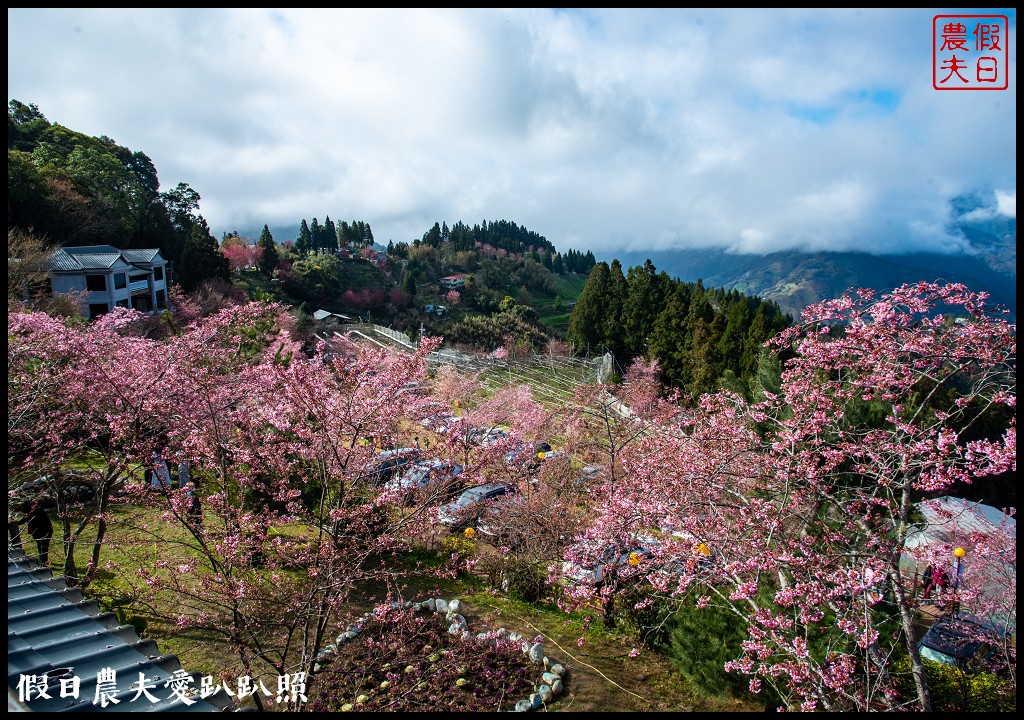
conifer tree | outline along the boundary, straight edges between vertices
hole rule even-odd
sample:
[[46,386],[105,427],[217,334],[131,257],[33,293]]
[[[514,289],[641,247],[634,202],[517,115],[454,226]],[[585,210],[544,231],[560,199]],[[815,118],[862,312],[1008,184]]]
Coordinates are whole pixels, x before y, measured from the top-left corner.
[[275,243],[267,225],[265,225],[259,238],[258,245],[262,250],[259,263],[259,270],[266,276],[272,276],[273,272],[276,268],[279,260],[279,255]]
[[308,254],[312,247],[312,239],[310,229],[305,219],[301,221],[299,234],[295,242],[295,249],[300,257],[304,257]]
[[609,292],[609,282],[610,270],[608,264],[602,261],[592,270],[570,317],[567,332],[567,339],[576,351],[591,352],[603,351],[603,319]]
[[323,230],[323,238],[321,242],[322,249],[326,252],[337,253],[339,247],[337,230],[333,222],[328,215],[325,219]]
[[322,228],[318,222],[317,218],[314,217],[309,227],[310,243],[310,250],[313,252],[320,252],[322,249],[323,232]]

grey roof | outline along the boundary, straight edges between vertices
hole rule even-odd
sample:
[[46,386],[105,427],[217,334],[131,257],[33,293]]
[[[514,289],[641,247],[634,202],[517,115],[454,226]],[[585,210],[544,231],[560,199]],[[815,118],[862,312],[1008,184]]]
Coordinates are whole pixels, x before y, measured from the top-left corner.
[[110,268],[123,258],[119,250],[112,253],[89,253],[80,255],[66,252],[69,249],[62,249],[55,252],[48,263],[51,270],[76,272],[86,270],[105,270]]
[[52,255],[48,263],[51,270],[67,272],[80,272],[86,270],[106,270],[116,265],[119,260],[127,264],[137,264],[146,265],[163,260],[158,249],[141,249],[121,250],[109,245],[98,245],[94,246],[85,246],[65,247],[58,250]]
[[928,545],[939,545],[945,543],[955,543],[972,534],[990,534],[1004,524],[1015,535],[1016,519],[1003,513],[1000,509],[981,503],[950,496],[944,496],[933,500],[920,501],[914,505],[923,514],[925,521],[924,528],[910,531],[906,539],[906,547],[911,548]]
[[[102,612],[96,602],[84,599],[80,590],[72,588],[22,551],[8,546],[8,670],[9,678],[8,711],[128,711],[215,712],[235,709],[231,700],[223,691],[204,699],[196,695],[189,706],[163,685],[181,666],[175,655],[162,655],[153,640],[140,640],[132,626],[119,626],[113,614]],[[98,672],[106,667],[115,670],[118,704],[94,705]],[[34,695],[27,703],[19,702],[18,687],[23,674],[55,678],[48,687],[49,700]],[[79,697],[61,697],[61,672],[66,676],[80,679]],[[140,672],[145,674],[150,694],[158,699],[154,704],[144,696],[134,701]],[[193,675],[192,687],[199,688],[199,678]]]
[[92,245],[88,246],[70,246],[62,248],[65,252],[74,255],[101,254],[115,254],[120,252],[120,250],[110,245]]
[[128,249],[120,252],[127,262],[141,264],[150,264],[163,259],[160,253],[159,249]]

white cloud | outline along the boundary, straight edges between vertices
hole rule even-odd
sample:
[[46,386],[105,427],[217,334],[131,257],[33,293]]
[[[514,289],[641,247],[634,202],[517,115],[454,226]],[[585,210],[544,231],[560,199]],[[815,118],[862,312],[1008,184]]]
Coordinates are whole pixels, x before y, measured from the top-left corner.
[[1011,192],[1005,192],[997,190],[995,193],[997,201],[997,209],[998,213],[1004,216],[1012,218],[1016,218],[1016,194],[1015,190]]
[[[936,92],[922,70],[930,59],[932,10],[857,10],[243,9],[14,9],[8,9],[9,98],[36,104],[49,120],[90,135],[105,135],[152,158],[165,189],[186,181],[202,195],[201,209],[215,233],[271,227],[280,241],[304,219],[366,220],[380,241],[418,238],[436,221],[512,220],[545,236],[559,247],[611,253],[623,249],[713,245],[750,253],[792,247],[871,250],[958,248],[962,241],[945,233],[950,198],[983,187],[999,187],[997,212],[1015,218],[1015,55],[1011,57],[1011,88],[1003,92]],[[1015,14],[1008,46],[1015,48]]]

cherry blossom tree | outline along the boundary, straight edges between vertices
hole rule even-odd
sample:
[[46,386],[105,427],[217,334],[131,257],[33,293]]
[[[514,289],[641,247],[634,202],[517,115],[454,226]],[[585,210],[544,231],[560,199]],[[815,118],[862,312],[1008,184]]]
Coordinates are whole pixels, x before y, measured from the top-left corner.
[[[88,584],[97,569],[106,530],[106,514],[112,497],[129,477],[132,466],[150,454],[161,423],[156,409],[170,362],[157,343],[132,331],[146,324],[146,318],[135,311],[119,308],[89,324],[69,322],[41,313],[8,313],[9,466],[12,476],[22,482],[44,475],[41,491],[57,501],[65,558],[64,573],[70,583]],[[91,486],[91,499],[74,518],[69,507],[61,503],[67,478],[63,472],[73,463],[75,483]],[[86,575],[80,577],[75,552],[80,537],[95,518],[98,524]]]
[[[865,290],[807,308],[801,324],[782,333],[772,344],[793,354],[785,366],[781,392],[751,406],[727,393],[704,397],[694,411],[653,421],[616,455],[623,469],[613,492],[605,496],[587,537],[633,542],[647,533],[650,553],[631,570],[667,597],[704,606],[715,602],[747,623],[748,639],[728,669],[750,675],[752,691],[770,683],[787,705],[808,710],[931,709],[931,696],[916,642],[915,620],[919,602],[901,566],[914,501],[941,493],[955,483],[981,482],[987,476],[1015,469],[1015,415],[1000,410],[1015,408],[1015,327],[985,306],[985,298],[961,286],[920,283],[880,296]],[[894,658],[909,656],[915,696],[898,693]],[[968,431],[990,414],[1003,423],[999,432],[968,440]],[[964,606],[984,615],[988,607],[966,603],[999,602],[963,595]],[[1003,608],[1012,585],[1001,592]]]

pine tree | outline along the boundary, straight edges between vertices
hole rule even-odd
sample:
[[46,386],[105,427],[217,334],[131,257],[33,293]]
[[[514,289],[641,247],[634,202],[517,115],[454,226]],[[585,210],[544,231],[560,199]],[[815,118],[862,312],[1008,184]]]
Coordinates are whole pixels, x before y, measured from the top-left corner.
[[681,387],[689,379],[685,349],[685,342],[689,335],[690,330],[688,322],[689,314],[690,291],[689,286],[678,282],[674,290],[669,293],[663,309],[658,315],[648,340],[648,356],[658,361],[661,371],[663,382],[670,387]]
[[309,227],[310,243],[310,250],[315,253],[322,251],[323,231],[316,217],[314,217]]
[[262,250],[259,265],[260,271],[266,276],[270,277],[276,268],[279,260],[279,255],[275,243],[267,225],[265,225],[259,238],[258,245]]
[[647,356],[648,350],[648,338],[652,334],[657,317],[664,307],[665,295],[670,282],[667,275],[664,275],[664,285],[651,260],[647,259],[644,265],[630,268],[627,274],[628,291],[627,300],[623,310],[623,328],[626,352],[629,357]]
[[620,365],[625,367],[627,360],[623,319],[623,311],[628,298],[628,284],[623,274],[621,264],[618,259],[614,259],[609,268],[608,289],[604,309],[604,313],[602,325],[602,342],[613,354]]
[[300,257],[304,257],[308,254],[312,247],[312,239],[310,229],[305,219],[301,221],[299,234],[295,242],[295,249]]
[[322,248],[325,252],[329,252],[333,254],[337,253],[339,246],[337,230],[333,222],[328,215],[325,219],[323,230],[323,239],[321,243]]
[[603,319],[608,296],[610,270],[608,264],[602,261],[593,268],[573,310],[568,323],[567,339],[576,351],[587,351],[594,352],[603,351]]

